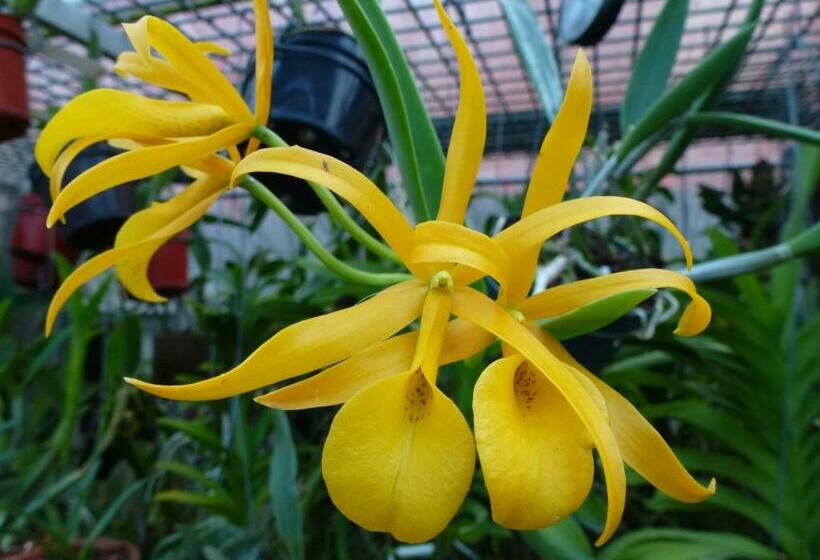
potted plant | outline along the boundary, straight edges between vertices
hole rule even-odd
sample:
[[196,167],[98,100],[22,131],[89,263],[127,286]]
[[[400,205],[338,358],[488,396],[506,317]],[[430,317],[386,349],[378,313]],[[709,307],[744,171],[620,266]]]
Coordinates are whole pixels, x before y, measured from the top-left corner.
[[[346,33],[335,29],[294,26],[279,37],[275,48],[271,110],[267,125],[289,143],[317,150],[341,159],[358,169],[367,169],[373,161],[385,137],[385,125],[376,90],[367,65],[354,38]],[[297,214],[314,214],[324,209],[317,198],[309,194],[302,181],[278,175],[275,180],[269,175],[263,181]],[[254,59],[250,60],[248,72],[242,90],[249,104],[253,105],[254,85]]]
[[[135,187],[130,183],[107,190],[92,198],[78,205],[67,213],[63,232],[69,246],[78,250],[101,250],[112,246],[118,230],[125,220],[137,209]],[[62,186],[66,185],[86,170],[101,162],[114,156],[119,152],[102,142],[86,148],[75,158],[67,168]],[[33,163],[30,173],[33,191],[44,197],[48,197],[48,179],[42,172],[37,165]]]
[[36,1],[6,1],[0,7],[0,75],[4,76],[0,82],[0,142],[26,134],[29,121],[28,101],[25,72],[25,58],[26,40],[21,17],[33,9]]
[[18,212],[16,217],[10,245],[12,256],[12,277],[17,284],[28,288],[47,291],[53,289],[57,281],[56,271],[51,260],[52,253],[56,251],[69,259],[73,256],[64,241],[61,227],[47,229],[45,223],[48,207],[44,198],[34,192],[21,196]]

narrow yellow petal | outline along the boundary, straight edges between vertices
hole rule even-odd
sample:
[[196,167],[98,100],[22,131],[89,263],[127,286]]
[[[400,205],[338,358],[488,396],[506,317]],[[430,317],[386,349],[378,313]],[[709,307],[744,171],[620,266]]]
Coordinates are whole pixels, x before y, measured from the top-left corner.
[[[267,125],[270,109],[274,48],[273,35],[267,0],[254,0],[255,30],[256,41],[255,60],[255,108],[254,113],[257,123],[263,126]],[[251,153],[257,149],[260,143],[257,138],[251,138],[247,148],[246,155]]]
[[[593,92],[593,82],[590,66],[582,50],[578,50],[567,87],[564,99],[558,113],[543,141],[535,163],[527,190],[521,216],[525,217],[536,211],[560,202],[565,193],[573,166],[584,141],[592,106]],[[510,301],[517,303],[526,297],[533,279],[541,247],[518,256],[510,290]]]
[[606,481],[608,510],[605,526],[596,543],[600,545],[606,542],[616,530],[622,516],[625,498],[626,482],[622,457],[608,421],[580,381],[523,326],[516,321],[507,311],[484,295],[470,288],[457,287],[454,294],[453,313],[492,333],[515,349],[537,369],[542,372],[563,396],[581,420],[591,436],[600,456]]
[[193,139],[188,139],[166,144],[154,145],[120,154],[106,160],[85,171],[77,177],[62,190],[53,204],[47,219],[49,227],[69,210],[89,198],[112,187],[153,175],[179,165],[189,164],[223,148],[237,143],[247,138],[253,128],[244,124],[231,126],[206,137]]
[[460,96],[447,153],[441,199],[438,216],[439,220],[454,222],[459,224],[463,222],[469,200],[479,169],[484,149],[486,134],[486,104],[478,70],[467,45],[447,14],[440,1],[435,0],[435,5],[440,21],[455,52],[458,61],[460,80]]
[[557,340],[545,332],[543,341],[552,352],[562,361],[571,365],[588,377],[604,397],[610,416],[612,428],[625,461],[654,486],[671,497],[684,502],[691,503],[702,501],[715,493],[716,484],[713,478],[707,487],[702,486],[690,475],[663,438],[628,400],[578,363]]
[[59,155],[53,165],[49,179],[49,190],[52,202],[56,199],[61,189],[64,177],[67,169],[80,152],[92,145],[105,140],[103,136],[90,136],[76,140],[67,146]]
[[171,24],[152,16],[143,16],[148,19],[147,26],[148,39],[152,47],[176,70],[202,91],[208,92],[208,101],[221,107],[239,122],[253,123],[254,119],[243,99],[230,82],[200,48]]
[[178,138],[212,134],[232,124],[228,114],[219,107],[197,103],[150,99],[137,94],[108,89],[96,89],[81,94],[70,101],[52,117],[38,138],[35,147],[36,160],[46,175],[50,175],[55,160],[62,149],[74,139],[98,135],[103,138],[137,138],[141,137]]
[[134,379],[126,379],[129,383],[152,394],[169,399],[192,401],[212,400],[240,394],[322,368],[345,359],[357,352],[383,340],[399,331],[419,316],[427,287],[416,281],[408,281],[381,292],[352,307],[302,321],[280,331],[262,345],[240,364],[226,373],[195,383],[183,385],[157,385]]
[[474,441],[468,426],[455,404],[416,370],[384,379],[360,392],[345,403],[333,421],[323,451],[322,472],[332,501],[344,515],[367,530],[388,532],[401,541],[415,543],[430,540],[445,528],[460,506],[472,482],[475,459]]
[[493,519],[502,526],[518,530],[539,529],[553,524],[577,510],[585,500],[591,488],[594,473],[593,444],[588,432],[565,398],[548,379],[518,355],[494,361],[481,375],[475,387],[473,399],[476,444],[484,480],[490,496]]
[[220,194],[216,193],[202,200],[149,236],[138,242],[129,245],[113,248],[98,255],[85,262],[72,272],[59,287],[52,299],[47,313],[45,329],[46,335],[50,334],[57,315],[66,302],[77,289],[94,277],[100,274],[120,261],[129,257],[141,248],[161,240],[167,240],[177,232],[191,226],[207,209]]
[[[509,282],[511,271],[510,259],[506,252],[491,238],[481,233],[458,224],[439,221],[428,221],[416,226],[414,239],[415,243],[411,259],[413,264],[459,264],[495,278],[505,292]],[[454,269],[454,280],[458,282],[469,273],[461,267]]]
[[113,69],[118,75],[124,79],[130,76],[164,89],[181,93],[189,97],[192,101],[206,103],[208,102],[208,95],[200,91],[190,83],[187,79],[172,68],[166,61],[153,57],[143,58],[140,54],[133,52],[124,52],[119,55]]
[[681,336],[694,336],[703,331],[709,324],[711,317],[711,309],[707,301],[698,294],[694,283],[686,276],[677,272],[660,269],[639,269],[614,273],[599,277],[582,280],[550,288],[525,300],[518,308],[528,319],[533,320],[560,315],[603,298],[619,293],[648,288],[673,288],[684,292],[693,299],[680,319],[675,333]]
[[194,43],[197,47],[201,51],[206,54],[211,54],[226,57],[231,56],[232,52],[231,50],[217,43],[210,41],[198,41]]
[[[202,200],[224,191],[229,183],[232,164],[214,155],[214,159],[222,162],[222,172],[205,176],[195,181],[191,185],[168,201],[155,204],[130,216],[119,230],[115,240],[115,247],[122,247],[132,245],[150,236],[156,231],[175,221],[177,217],[188,212]],[[136,298],[152,302],[160,302],[166,299],[156,293],[148,278],[149,263],[154,254],[170,237],[183,230],[171,228],[169,238],[160,238],[153,242],[134,249],[130,254],[115,265],[116,274],[124,288]],[[200,207],[203,213],[207,211],[207,207]]]
[[431,385],[435,385],[439,366],[440,355],[443,348],[452,306],[452,299],[450,290],[446,288],[434,287],[429,290],[425,298],[422,310],[415,353],[410,370],[419,370],[423,373]]
[[[418,330],[393,337],[385,341],[360,351],[344,361],[306,379],[256,398],[256,402],[274,408],[288,410],[312,408],[341,404],[366,387],[380,380],[409,370],[417,346]],[[448,324],[440,359],[441,364],[454,363],[470,357],[488,346],[493,340],[492,335],[464,320],[457,319]]]
[[687,266],[691,267],[692,257],[687,241],[673,223],[659,211],[644,202],[622,197],[610,196],[598,196],[571,200],[541,209],[502,231],[493,238],[510,253],[517,255],[522,252],[540,247],[543,242],[564,229],[594,219],[607,216],[636,216],[655,222],[671,233],[679,242],[685,254]]
[[363,215],[393,249],[405,264],[409,264],[413,243],[413,230],[405,217],[379,188],[365,176],[350,166],[339,160],[318,152],[295,146],[282,148],[270,148],[257,151],[247,156],[239,163],[234,171],[232,182],[236,183],[238,178],[246,174],[256,172],[279,173],[319,183],[346,200]]

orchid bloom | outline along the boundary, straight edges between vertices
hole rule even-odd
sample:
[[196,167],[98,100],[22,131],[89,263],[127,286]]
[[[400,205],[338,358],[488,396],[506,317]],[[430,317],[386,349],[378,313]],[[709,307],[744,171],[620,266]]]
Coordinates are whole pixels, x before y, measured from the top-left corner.
[[[227,54],[221,48],[210,43],[193,43],[168,22],[147,15],[135,23],[123,25],[135,51],[120,54],[115,69],[122,75],[129,74],[148,83],[185,94],[191,101],[163,101],[115,90],[99,89],[81,94],[63,107],[50,121],[38,139],[35,150],[37,162],[49,177],[53,204],[47,220],[49,227],[73,207],[94,195],[121,184],[150,176],[181,165],[196,181],[172,199],[136,213],[125,222],[116,237],[114,249],[102,253],[73,272],[54,296],[46,319],[46,333],[50,332],[57,314],[72,293],[91,278],[112,266],[124,288],[136,298],[151,302],[166,301],[153,288],[147,278],[147,268],[152,256],[163,243],[198,220],[221,194],[230,188],[230,175],[239,156],[235,145],[247,140],[258,123],[265,124],[269,114],[273,49],[272,31],[266,1],[254,0],[257,58],[256,59],[255,113],[251,112],[230,82],[207,57],[206,53]],[[103,140],[127,150],[81,173],[61,191],[64,174],[71,161],[84,149]],[[232,161],[228,161],[215,153],[224,149],[230,151]],[[250,138],[248,154],[258,147],[258,140]]]
[[[352,307],[296,323],[278,332],[235,368],[219,376],[187,385],[165,386],[128,378],[128,382],[159,397],[193,401],[225,398],[318,370],[316,375],[256,398],[257,402],[274,408],[293,409],[344,404],[334,419],[324,447],[322,471],[332,501],[350,519],[368,530],[388,532],[404,542],[421,542],[436,536],[456,513],[472,481],[476,451],[472,433],[455,404],[436,386],[438,366],[464,359],[500,338],[508,355],[483,372],[475,399],[477,445],[497,522],[513,527],[545,526],[574,511],[588,493],[592,472],[592,448],[599,452],[607,486],[608,512],[599,545],[611,537],[621,519],[625,497],[624,457],[656,485],[676,497],[699,499],[707,493],[689,476],[657,433],[625,400],[581,368],[547,333],[533,330],[532,321],[562,313],[610,294],[648,286],[681,288],[694,299],[681,319],[679,334],[694,335],[709,323],[709,308],[686,277],[666,271],[645,272],[632,277],[614,275],[558,287],[526,299],[541,244],[561,230],[606,215],[633,215],[654,221],[678,238],[691,265],[691,254],[683,236],[667,218],[645,203],[618,197],[594,197],[559,203],[585,131],[591,102],[590,69],[580,53],[561,113],[545,141],[528,195],[527,217],[492,238],[462,225],[483,152],[486,130],[486,110],[477,67],[461,37],[438,0],[436,10],[458,60],[461,94],[447,156],[438,218],[413,226],[370,179],[336,158],[298,147],[260,149],[239,162],[233,172],[233,182],[252,172],[281,173],[322,184],[357,208],[397,254],[415,278],[386,289]],[[484,276],[491,276],[501,285],[497,302],[469,285]],[[419,330],[395,335],[419,317]],[[512,510],[520,505],[534,508],[518,517]]]

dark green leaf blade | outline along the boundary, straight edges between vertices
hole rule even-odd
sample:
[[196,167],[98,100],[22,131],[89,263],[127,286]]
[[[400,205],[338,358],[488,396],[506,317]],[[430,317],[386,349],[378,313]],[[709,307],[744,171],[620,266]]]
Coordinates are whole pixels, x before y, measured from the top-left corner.
[[539,26],[537,18],[530,5],[526,0],[500,0],[506,20],[507,25],[520,58],[542,106],[545,111],[550,122],[554,121],[562,102],[563,96],[562,80],[554,54]]
[[657,18],[641,50],[631,75],[621,107],[620,118],[621,129],[625,134],[643,115],[663,93],[675,62],[688,11],[689,4],[688,0],[668,0]]
[[614,294],[573,310],[562,315],[539,320],[539,324],[560,340],[576,337],[599,329],[611,323],[626,314],[643,301],[655,294],[658,290],[650,289],[635,290]]

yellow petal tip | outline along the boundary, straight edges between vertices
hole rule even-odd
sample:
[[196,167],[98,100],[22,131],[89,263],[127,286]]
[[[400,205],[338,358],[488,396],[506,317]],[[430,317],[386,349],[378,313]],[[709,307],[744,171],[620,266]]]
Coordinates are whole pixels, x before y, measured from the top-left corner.
[[707,488],[707,497],[710,496],[714,495],[716,492],[716,479],[712,478]]

